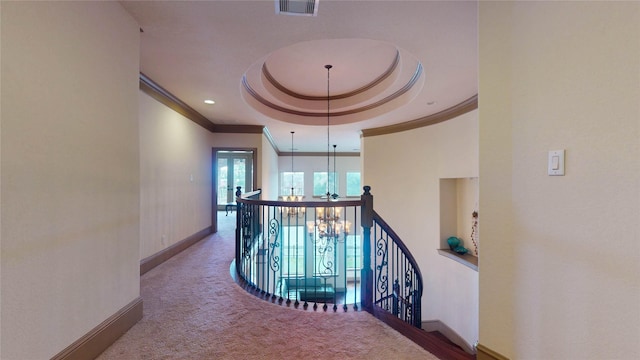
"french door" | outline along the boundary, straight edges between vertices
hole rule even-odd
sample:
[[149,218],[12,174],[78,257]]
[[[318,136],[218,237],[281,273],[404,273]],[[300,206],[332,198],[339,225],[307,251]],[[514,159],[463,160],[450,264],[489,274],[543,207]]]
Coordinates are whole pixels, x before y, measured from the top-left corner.
[[225,210],[225,205],[235,202],[235,192],[237,186],[242,186],[242,193],[253,191],[253,152],[241,151],[217,151],[217,205],[219,211]]

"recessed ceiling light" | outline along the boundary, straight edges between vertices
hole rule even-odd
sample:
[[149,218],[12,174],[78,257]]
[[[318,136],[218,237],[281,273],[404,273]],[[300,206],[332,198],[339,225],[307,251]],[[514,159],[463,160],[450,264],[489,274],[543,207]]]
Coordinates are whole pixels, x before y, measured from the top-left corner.
[[438,102],[434,101],[431,101],[427,102],[427,106],[428,105],[430,106],[435,104]]
[[204,100],[204,103],[211,105],[216,103],[215,102],[214,100],[206,99],[208,100]]

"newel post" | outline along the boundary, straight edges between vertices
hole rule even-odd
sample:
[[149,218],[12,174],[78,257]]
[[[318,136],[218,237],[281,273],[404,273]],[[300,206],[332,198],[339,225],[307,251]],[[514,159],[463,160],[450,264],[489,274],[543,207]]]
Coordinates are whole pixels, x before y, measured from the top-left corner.
[[236,196],[236,244],[235,249],[236,269],[239,275],[240,274],[241,264],[241,249],[243,244],[241,244],[242,236],[241,231],[242,233],[242,225],[241,220],[242,218],[240,208],[241,210],[241,204],[238,200],[240,199],[242,193],[240,185],[238,186],[235,194]]
[[363,267],[361,271],[361,276],[362,280],[361,285],[361,300],[363,309],[370,312],[373,312],[373,271],[371,265],[372,252],[371,239],[371,229],[373,226],[373,197],[370,192],[371,186],[363,186],[364,193],[360,196],[362,201],[361,214],[363,233]]

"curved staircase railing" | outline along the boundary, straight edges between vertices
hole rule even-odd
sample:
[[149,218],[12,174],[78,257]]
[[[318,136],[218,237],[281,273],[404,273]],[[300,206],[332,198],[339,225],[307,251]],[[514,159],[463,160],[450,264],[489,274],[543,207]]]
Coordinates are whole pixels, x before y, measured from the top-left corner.
[[421,329],[421,301],[423,286],[421,273],[414,258],[400,238],[386,222],[374,211],[373,216],[373,223],[372,236],[374,243],[373,254],[374,258],[373,265],[375,272],[374,298],[373,304],[412,325]]
[[323,310],[366,310],[386,322],[391,318],[421,328],[422,276],[415,260],[399,237],[373,209],[373,197],[370,192],[370,187],[366,186],[360,200],[334,201],[315,201],[293,202],[260,200],[261,191],[242,194],[240,187],[236,193],[237,213],[235,270],[248,291],[271,301],[306,309],[310,306],[315,310],[321,306]]

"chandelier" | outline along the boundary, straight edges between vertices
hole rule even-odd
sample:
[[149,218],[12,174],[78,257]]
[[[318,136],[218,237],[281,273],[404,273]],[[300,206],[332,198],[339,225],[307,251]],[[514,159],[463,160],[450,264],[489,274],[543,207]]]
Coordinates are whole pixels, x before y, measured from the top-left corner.
[[307,221],[307,230],[312,239],[330,239],[339,240],[343,236],[349,235],[351,231],[351,221],[341,221],[342,212],[342,208],[338,207],[320,207],[316,209],[316,221]]
[[[296,195],[294,189],[294,154],[293,137],[295,132],[291,130],[291,188],[290,195],[283,196],[283,200],[287,202],[299,202],[303,200],[303,195]],[[282,213],[289,217],[304,216],[305,211],[305,207],[293,206],[285,206],[281,207],[281,213]]]
[[[338,207],[320,207],[316,209],[316,220],[307,222],[307,229],[311,239],[315,242],[328,239],[339,240],[343,234],[346,238],[350,231],[351,223],[348,221],[342,222],[341,216],[342,209]],[[331,195],[329,182],[330,176],[330,111],[330,70],[333,65],[325,65],[327,72],[327,190],[326,197],[327,201],[337,201],[338,195],[336,191],[335,154],[336,145],[333,145],[334,151],[334,193]],[[323,246],[324,251],[331,250],[331,247]]]

